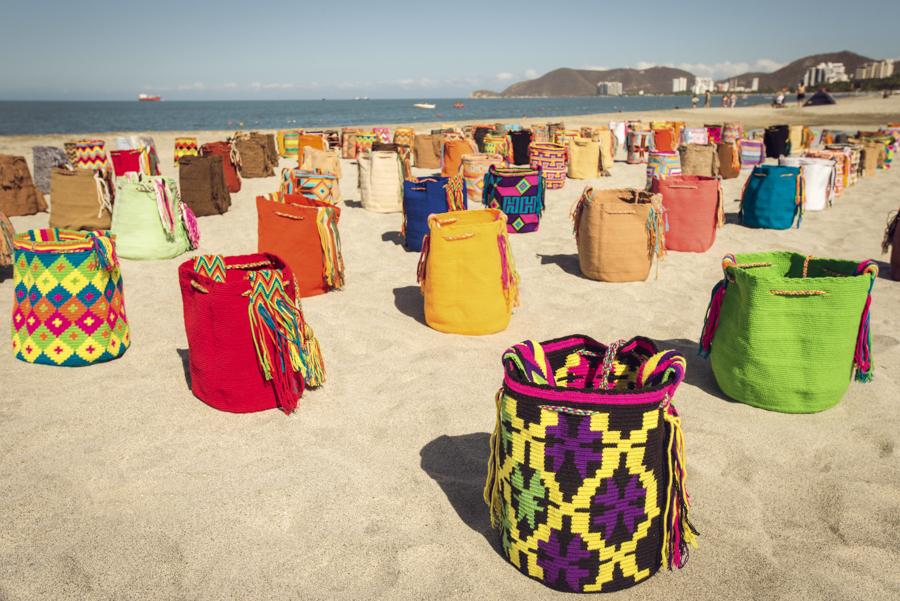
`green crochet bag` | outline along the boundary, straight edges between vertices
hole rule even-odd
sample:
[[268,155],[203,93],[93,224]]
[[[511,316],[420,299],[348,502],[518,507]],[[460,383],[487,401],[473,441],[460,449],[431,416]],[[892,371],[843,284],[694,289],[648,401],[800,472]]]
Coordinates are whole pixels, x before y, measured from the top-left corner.
[[731,398],[759,408],[789,413],[808,413],[821,411],[835,405],[846,392],[855,365],[857,381],[865,382],[871,379],[873,366],[870,353],[869,314],[872,288],[878,272],[875,263],[813,258],[789,251],[724,256],[723,263],[725,278],[714,287],[700,342],[700,355],[710,357],[713,373],[722,391]]
[[137,174],[130,174],[117,179],[117,191],[110,232],[116,235],[116,249],[120,258],[148,260],[173,258],[199,246],[199,234],[195,216],[181,200],[176,183],[173,178],[145,176]]

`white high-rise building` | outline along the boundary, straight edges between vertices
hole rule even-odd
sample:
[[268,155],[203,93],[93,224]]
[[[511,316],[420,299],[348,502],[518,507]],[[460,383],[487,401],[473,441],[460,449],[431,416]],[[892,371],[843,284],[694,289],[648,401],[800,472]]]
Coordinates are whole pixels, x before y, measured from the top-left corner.
[[597,85],[597,95],[614,96],[622,95],[623,91],[623,87],[621,82],[610,82],[599,82]]
[[822,84],[828,84],[848,81],[848,77],[843,63],[827,63],[823,62],[814,67],[810,67],[805,73],[803,79],[803,84],[808,87],[813,87]]
[[894,72],[894,62],[891,60],[882,60],[869,63],[857,68],[854,76],[856,80],[873,79],[882,79],[890,77]]
[[759,78],[755,76],[752,80],[750,90],[754,92],[758,91],[759,87]]
[[677,78],[673,78],[672,83],[672,89],[673,93],[686,92],[688,88],[688,82],[687,77],[679,77]]
[[708,91],[713,91],[715,86],[713,79],[709,77],[696,77],[694,84],[692,88],[692,93],[696,95],[704,94]]

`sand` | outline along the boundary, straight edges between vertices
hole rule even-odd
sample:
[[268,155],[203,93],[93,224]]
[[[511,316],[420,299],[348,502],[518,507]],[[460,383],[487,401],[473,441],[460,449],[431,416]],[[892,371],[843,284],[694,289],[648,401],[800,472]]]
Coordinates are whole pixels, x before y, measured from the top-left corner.
[[[505,332],[480,338],[441,334],[426,327],[415,275],[418,256],[399,246],[400,215],[373,214],[359,208],[355,164],[345,160],[342,192],[347,200],[341,223],[347,279],[346,290],[304,300],[305,312],[325,348],[328,384],[304,395],[297,413],[225,414],[208,407],[192,396],[185,377],[187,350],[176,269],[181,260],[122,263],[133,346],[121,360],[88,368],[65,369],[25,364],[0,352],[0,599],[427,599],[544,599],[558,594],[523,576],[503,559],[481,498],[502,351],[527,337],[543,340],[577,332],[607,341],[641,334],[687,354],[688,376],[674,401],[683,417],[694,522],[703,535],[684,571],[666,572],[615,596],[620,599],[897,599],[900,593],[900,465],[898,461],[900,330],[900,284],[889,279],[879,246],[887,214],[897,208],[900,167],[862,180],[825,212],[807,214],[799,231],[753,230],[734,224],[743,177],[725,182],[729,222],[706,254],[669,253],[655,280],[611,285],[581,278],[568,211],[586,184],[602,187],[642,186],[644,167],[616,163],[612,178],[568,182],[562,191],[550,191],[540,232],[510,238],[522,280],[522,303]],[[725,399],[696,348],[710,289],[721,276],[720,259],[724,253],[788,248],[817,256],[881,260],[883,274],[875,286],[872,320],[876,380],[868,385],[852,384],[841,404],[819,415],[788,415],[767,412]],[[817,109],[697,109],[629,116],[687,119],[692,124],[737,119],[749,125],[798,121],[863,129],[900,118],[900,99],[868,98]],[[246,180],[227,216],[200,218],[203,253],[240,253],[256,251],[255,195],[275,190],[277,178]],[[0,137],[0,152],[31,156],[30,147],[75,136]],[[172,160],[174,133],[147,132],[157,140],[165,175],[176,175]],[[0,315],[11,315],[12,282],[7,271],[0,285]],[[44,215],[12,219],[18,231],[48,225]],[[601,122],[610,116],[564,117],[572,125]],[[201,143],[222,137],[200,132]]]

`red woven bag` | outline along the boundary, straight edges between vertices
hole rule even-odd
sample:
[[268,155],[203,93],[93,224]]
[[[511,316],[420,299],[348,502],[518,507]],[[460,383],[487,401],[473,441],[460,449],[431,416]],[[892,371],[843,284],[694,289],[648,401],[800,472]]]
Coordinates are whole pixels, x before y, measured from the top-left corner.
[[668,225],[668,229],[665,238],[666,250],[689,252],[705,252],[715,243],[716,229],[724,224],[724,213],[721,184],[718,178],[704,176],[682,175],[675,175],[662,179],[654,178],[651,188],[652,193],[660,193]]
[[229,193],[235,193],[241,191],[241,180],[235,162],[236,155],[232,153],[232,143],[219,141],[204,144],[201,148],[202,155],[206,156],[211,154],[221,156],[223,160],[223,170],[226,186]]
[[[190,352],[189,365],[192,391],[196,397],[214,408],[229,412],[244,413],[279,408],[288,414],[293,411],[306,386],[314,387],[324,383],[324,368],[316,339],[304,318],[297,298],[293,273],[281,259],[272,254],[254,254],[224,257],[208,255],[187,260],[178,268],[182,294],[185,326]],[[305,369],[293,369],[291,359],[285,351],[284,339],[273,329],[259,329],[267,321],[264,317],[251,324],[254,288],[251,278],[270,275],[274,272],[280,277],[291,317],[296,320],[301,340],[300,349]],[[268,379],[257,349],[269,357],[270,375]],[[258,314],[274,314],[276,311],[263,311]]]

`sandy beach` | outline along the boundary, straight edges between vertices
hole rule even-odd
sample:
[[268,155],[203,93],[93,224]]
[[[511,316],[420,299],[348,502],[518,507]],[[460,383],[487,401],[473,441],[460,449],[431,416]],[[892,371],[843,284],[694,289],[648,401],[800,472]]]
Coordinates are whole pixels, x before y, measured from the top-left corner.
[[[900,166],[860,180],[825,211],[806,214],[799,230],[754,230],[737,225],[738,201],[746,175],[724,182],[728,222],[707,254],[669,253],[645,283],[606,284],[581,277],[569,212],[586,185],[604,188],[644,186],[645,166],[616,162],[610,178],[567,181],[565,189],[549,191],[540,232],[510,237],[521,280],[521,302],[506,332],[480,338],[445,335],[426,327],[416,275],[417,255],[401,247],[401,214],[374,214],[360,208],[356,163],[344,160],[341,187],[345,201],[340,225],[347,284],[344,290],[303,300],[305,314],[321,341],[329,377],[325,387],[305,393],[294,416],[274,411],[239,416],[216,411],[192,396],[187,379],[187,349],[176,267],[192,253],[169,261],[121,261],[133,346],[118,361],[75,370],[17,362],[9,350],[0,353],[0,599],[544,599],[560,595],[522,575],[504,559],[481,498],[504,349],[520,341],[583,333],[605,342],[641,334],[686,354],[689,372],[674,402],[683,418],[693,522],[702,534],[686,566],[614,595],[618,599],[762,599],[900,599],[900,411],[900,283],[891,280],[879,246],[888,214],[900,206]],[[852,383],[841,404],[818,415],[774,414],[729,400],[719,390],[707,361],[697,356],[697,343],[712,286],[722,277],[720,261],[724,254],[778,249],[825,257],[878,260],[883,273],[874,286],[872,321],[875,379],[869,384]],[[592,125],[615,119],[679,119],[693,125],[735,120],[749,128],[780,123],[867,130],[900,119],[900,98],[855,97],[827,107],[708,109],[561,117],[569,126]],[[257,251],[255,196],[276,190],[279,178],[245,179],[227,215],[200,218],[201,253],[241,254]],[[83,137],[66,135],[0,137],[0,153],[24,155],[31,164],[31,147]],[[124,132],[154,136],[164,175],[178,177],[172,154],[176,132]],[[0,278],[0,315],[9,320],[14,295],[9,270]],[[47,214],[11,218],[18,232],[47,226]],[[202,143],[222,139],[234,132],[191,132]]]

